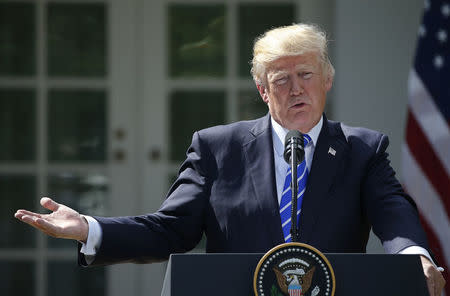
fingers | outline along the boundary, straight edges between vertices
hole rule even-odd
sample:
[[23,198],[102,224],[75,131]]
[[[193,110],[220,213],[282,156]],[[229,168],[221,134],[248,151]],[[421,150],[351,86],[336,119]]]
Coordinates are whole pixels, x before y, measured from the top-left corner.
[[[436,270],[430,277],[431,285],[429,285],[429,290],[432,289],[432,292],[430,292],[430,295],[440,296],[442,292],[445,285],[445,280],[442,275],[441,272]],[[427,283],[429,282],[427,278]]]
[[[43,197],[40,201],[41,205],[47,209],[54,211],[58,210],[60,206],[59,204],[55,202],[51,199],[47,197]],[[19,219],[22,220],[23,215],[24,216],[29,216],[41,218],[44,216],[41,214],[22,209],[19,210],[18,209],[14,216]]]
[[16,218],[29,225],[42,231],[46,231],[40,225],[38,221],[43,220],[42,218],[37,215],[28,215],[20,213],[16,213]]
[[42,215],[31,212],[24,210],[19,210],[15,215],[16,218],[29,225],[49,235],[57,237],[58,233],[58,228],[43,218],[44,215]]
[[24,216],[26,215],[27,216],[32,216],[40,218],[42,218],[42,215],[38,213],[31,212],[26,210],[18,210],[15,214],[14,216],[19,219],[20,219]]
[[433,280],[430,278],[426,278],[427,285],[429,294],[431,296],[437,295],[435,293],[435,289]]
[[51,199],[47,197],[42,197],[44,198],[41,198],[40,202],[43,207],[54,212],[55,211],[57,211],[60,205]]
[[35,223],[37,219],[41,219],[40,217],[33,215],[21,215],[19,219],[24,222],[33,226],[34,226]]
[[442,292],[446,283],[446,282],[440,271],[438,271],[437,279],[435,281],[435,295],[441,295]]
[[51,199],[44,196],[40,201],[41,205],[47,209],[54,212],[49,214],[42,214],[22,209],[19,210],[13,215],[19,220],[39,230],[48,235],[56,237],[65,238],[78,239],[80,232],[79,230],[80,226],[80,215],[76,211],[57,203]]
[[48,233],[48,222],[47,222],[43,219],[45,215],[21,209],[16,212],[14,216],[21,221],[33,227],[46,233]]

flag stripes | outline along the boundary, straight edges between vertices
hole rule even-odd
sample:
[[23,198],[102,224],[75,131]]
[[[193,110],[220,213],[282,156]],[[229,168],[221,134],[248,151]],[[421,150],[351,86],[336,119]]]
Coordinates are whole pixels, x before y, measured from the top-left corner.
[[[450,228],[450,221],[440,196],[438,194],[428,179],[423,173],[419,166],[409,151],[408,146],[403,145],[402,158],[404,185],[411,196],[415,197],[415,201],[421,214],[423,219],[435,230],[439,243],[443,246],[450,246],[450,235],[448,235],[448,231]],[[447,247],[444,255],[445,261],[438,263],[445,264],[450,267],[450,248]]]
[[446,170],[447,174],[450,174],[450,159],[449,155],[450,147],[450,139],[449,118],[445,119],[426,90],[425,87],[414,69],[411,69],[409,77],[408,89],[409,91],[409,107],[411,114],[422,128],[424,130],[430,132],[425,133],[425,137],[429,142],[436,154],[439,158]]
[[[440,197],[450,196],[450,181],[448,175],[439,159],[434,152],[433,148],[427,140],[423,131],[413,116],[409,115],[408,117],[407,124],[406,139],[410,152],[419,164],[423,172],[436,191],[438,192]],[[442,198],[442,201],[448,213],[450,213],[450,199]]]

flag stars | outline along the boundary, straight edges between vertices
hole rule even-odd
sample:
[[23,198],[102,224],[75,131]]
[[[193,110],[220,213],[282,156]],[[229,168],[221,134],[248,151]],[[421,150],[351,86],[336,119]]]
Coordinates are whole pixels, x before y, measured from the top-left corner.
[[443,67],[444,63],[444,60],[442,56],[440,55],[436,55],[433,60],[433,65],[434,63],[435,68],[439,69],[438,70]]
[[441,13],[442,13],[444,17],[449,17],[450,15],[450,6],[449,4],[445,4],[441,6]]
[[426,33],[426,28],[422,23],[419,27],[418,33],[419,37],[425,37]]
[[436,36],[438,40],[442,43],[445,43],[447,40],[447,34],[445,30],[441,29],[437,32]]

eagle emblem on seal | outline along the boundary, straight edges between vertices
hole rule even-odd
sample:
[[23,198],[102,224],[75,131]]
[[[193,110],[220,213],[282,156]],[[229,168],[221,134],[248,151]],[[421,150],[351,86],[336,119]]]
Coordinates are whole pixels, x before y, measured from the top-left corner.
[[276,276],[277,282],[281,290],[285,295],[294,296],[303,296],[307,293],[310,288],[315,270],[315,266],[313,266],[304,260],[297,258],[290,258],[280,262],[280,263],[273,267],[273,270]]

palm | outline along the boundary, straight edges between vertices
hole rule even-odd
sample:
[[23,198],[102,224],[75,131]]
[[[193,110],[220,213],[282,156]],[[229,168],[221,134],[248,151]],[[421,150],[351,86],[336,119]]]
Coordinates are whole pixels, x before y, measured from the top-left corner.
[[76,211],[64,205],[59,204],[48,198],[41,198],[41,204],[42,206],[52,211],[50,214],[41,214],[32,212],[25,210],[18,210],[14,217],[34,227],[51,236],[60,238],[73,239],[82,241],[86,240],[88,229],[87,223],[83,217]]

